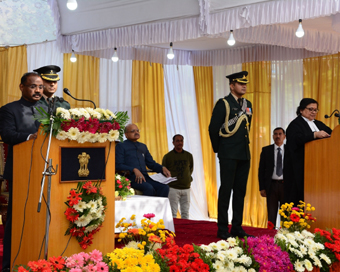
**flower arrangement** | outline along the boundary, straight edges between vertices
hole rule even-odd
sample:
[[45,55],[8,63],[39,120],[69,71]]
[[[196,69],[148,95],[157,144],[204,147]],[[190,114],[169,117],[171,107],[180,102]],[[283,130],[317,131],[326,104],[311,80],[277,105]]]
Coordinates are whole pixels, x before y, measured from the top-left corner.
[[[69,110],[59,107],[56,111],[54,118],[54,122],[52,130],[52,134],[59,140],[63,140],[67,139],[71,140],[75,140],[80,143],[91,142],[91,143],[108,141],[123,140],[124,127],[128,120],[127,112],[116,112],[115,114],[108,110],[98,108],[94,109],[90,108],[74,108]],[[50,133],[50,115],[42,108],[37,108],[38,113],[35,117],[42,125],[42,133]]]
[[314,232],[315,232],[315,241],[324,244],[325,248],[324,253],[331,259],[332,263],[339,262],[340,262],[340,230],[338,229],[333,228],[333,229],[329,231],[323,230],[316,228]]
[[67,197],[68,201],[64,203],[68,206],[65,212],[66,217],[70,222],[69,226],[65,234],[66,235],[70,234],[76,238],[80,246],[85,249],[92,244],[93,236],[95,233],[99,231],[104,221],[107,202],[106,198],[101,191],[100,182],[95,183],[89,182],[79,182],[76,189],[72,189],[69,196]]
[[121,232],[119,236],[118,242],[123,242],[128,247],[137,248],[143,250],[147,253],[152,250],[154,250],[161,247],[164,242],[165,242],[167,237],[172,237],[175,235],[171,232],[164,230],[164,222],[161,218],[157,223],[152,222],[150,219],[156,216],[153,214],[146,214],[142,216],[146,218],[141,220],[141,228],[137,228],[137,225],[135,221],[135,215],[132,215],[130,219],[133,222],[125,222],[126,218],[122,218],[116,225],[116,228],[120,228]]
[[211,243],[208,245],[201,245],[201,248],[205,251],[207,255],[211,256],[213,264],[213,268],[217,271],[244,271],[253,272],[258,271],[258,267],[259,265],[255,262],[254,257],[251,252],[247,247],[246,240],[243,242],[237,238],[229,238],[226,240],[221,240],[216,243]]
[[152,254],[146,254],[145,256],[144,250],[137,249],[133,248],[126,247],[121,249],[116,249],[112,252],[107,254],[106,257],[107,262],[110,268],[110,272],[129,271],[138,271],[142,272],[143,271],[148,272],[150,271],[157,272],[161,271],[159,265],[155,261]]
[[288,272],[293,271],[293,267],[290,261],[289,256],[287,252],[281,250],[280,246],[274,243],[274,239],[267,235],[259,237],[251,238],[247,239],[248,252],[252,254],[255,260],[260,266],[259,270],[260,272],[269,271],[277,271]]
[[128,195],[134,195],[134,191],[131,187],[130,182],[130,180],[125,177],[118,174],[116,174],[115,177],[115,196],[117,197],[121,197],[124,201]]
[[318,242],[314,242],[314,234],[304,229],[302,232],[297,231],[293,232],[290,232],[286,229],[281,229],[275,236],[275,243],[279,245],[283,251],[288,252],[291,262],[294,266],[295,271],[299,271],[304,272],[305,270],[312,271],[314,267],[324,268],[328,268],[332,262],[328,256],[322,252],[325,248],[323,244]]
[[174,241],[173,237],[167,237],[166,242],[161,249],[157,249],[157,251],[153,253],[157,263],[163,268],[161,271],[202,271],[204,272],[213,270],[211,258],[205,254],[205,253],[200,247],[193,245],[187,244],[180,248]]
[[309,228],[311,223],[316,221],[316,218],[312,217],[312,215],[308,212],[316,210],[315,209],[315,208],[310,205],[312,204],[306,204],[305,202],[301,201],[300,200],[300,204],[296,206],[298,207],[293,207],[294,203],[286,203],[282,205],[279,211],[279,213],[281,216],[281,227],[287,229],[292,232],[297,231],[301,231],[306,229]]

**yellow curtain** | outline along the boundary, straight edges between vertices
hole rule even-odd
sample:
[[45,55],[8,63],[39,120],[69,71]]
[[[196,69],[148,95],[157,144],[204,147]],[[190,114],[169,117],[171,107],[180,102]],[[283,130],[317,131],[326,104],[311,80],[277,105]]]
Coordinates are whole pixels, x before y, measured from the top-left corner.
[[259,192],[258,170],[260,155],[262,147],[270,144],[271,134],[270,128],[271,124],[271,62],[262,61],[242,64],[243,69],[249,72],[248,78],[250,82],[247,87],[247,92],[244,97],[251,101],[253,109],[253,113],[250,135],[251,166],[250,169],[245,200],[243,223],[245,225],[256,227],[267,227],[267,218],[266,199],[262,197]]
[[320,111],[317,116],[317,119],[323,122],[333,129],[338,123],[338,119],[333,117],[325,120],[324,115],[326,114],[330,115],[333,110],[336,109],[340,110],[339,106],[340,104],[340,73],[339,68],[340,54],[339,54],[317,57],[304,59],[303,63],[304,75],[303,79],[304,93],[305,98],[309,97],[318,101]]
[[[71,54],[64,54],[63,79],[64,88],[68,88],[73,96],[80,99],[92,100],[96,105],[99,108],[99,69],[100,59],[95,57],[82,55],[76,55],[77,60],[74,64],[70,60]],[[71,108],[79,107],[77,108],[86,107],[93,107],[93,103],[87,102],[77,101],[68,96],[64,94],[64,98],[70,103]]]
[[213,218],[217,218],[217,196],[216,173],[216,169],[215,154],[212,149],[209,136],[208,128],[210,121],[212,111],[214,106],[213,89],[213,72],[212,67],[197,67],[193,66],[195,86],[197,107],[200,129],[202,152],[204,171],[205,184],[206,190],[208,209],[209,217]]
[[131,123],[135,123],[141,131],[140,136],[140,142],[145,143],[154,159],[157,163],[161,163],[163,157],[168,151],[166,123],[164,89],[164,76],[162,64],[151,63],[143,61],[133,61],[132,72],[132,90],[131,94],[132,112],[132,118]]
[[15,47],[9,47],[11,48],[0,47],[0,88],[1,92],[0,99],[0,106],[4,105],[10,102],[20,99],[21,95],[21,92],[19,88],[21,78],[24,73],[28,72],[27,59],[27,55],[26,46],[19,46]]

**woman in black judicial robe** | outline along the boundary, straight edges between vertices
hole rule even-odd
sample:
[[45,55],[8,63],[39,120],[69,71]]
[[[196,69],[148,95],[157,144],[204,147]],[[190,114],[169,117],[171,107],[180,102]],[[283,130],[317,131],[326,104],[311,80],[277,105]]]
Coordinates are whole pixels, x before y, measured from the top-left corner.
[[296,112],[298,116],[288,125],[286,132],[286,139],[287,139],[284,158],[284,167],[283,171],[284,179],[284,190],[285,202],[288,203],[293,202],[294,206],[298,205],[300,200],[304,201],[304,159],[305,143],[313,140],[330,137],[332,130],[321,121],[315,120],[318,110],[318,102],[311,98],[305,98],[301,100]]

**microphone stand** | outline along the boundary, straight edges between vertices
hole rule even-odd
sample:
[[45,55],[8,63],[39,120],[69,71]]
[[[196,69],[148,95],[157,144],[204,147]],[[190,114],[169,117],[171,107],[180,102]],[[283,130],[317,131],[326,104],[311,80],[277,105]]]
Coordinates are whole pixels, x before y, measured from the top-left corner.
[[[54,120],[54,114],[53,116],[55,104],[49,100],[50,125],[50,129],[49,138],[46,155],[45,163],[41,185],[40,197],[39,200],[37,212],[39,213],[41,209],[41,204],[43,191],[44,189],[45,177],[48,176],[47,200],[46,218],[45,227],[46,228],[45,233],[45,244],[44,257],[47,261],[47,256],[49,237],[49,232],[50,210],[50,204],[51,182],[51,176],[56,174],[57,172],[58,166],[57,164],[56,169],[55,173],[52,169],[53,169],[52,164],[52,159],[46,160],[49,156],[51,141],[52,135],[52,131]],[[47,164],[49,165],[48,170],[47,172]]]

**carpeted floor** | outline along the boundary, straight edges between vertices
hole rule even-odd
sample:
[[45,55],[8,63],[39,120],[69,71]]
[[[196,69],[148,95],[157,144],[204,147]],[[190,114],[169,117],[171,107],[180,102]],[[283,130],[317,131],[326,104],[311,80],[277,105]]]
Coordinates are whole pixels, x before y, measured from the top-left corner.
[[[197,245],[207,244],[221,240],[217,238],[217,226],[216,222],[206,221],[201,221],[181,219],[174,219],[175,231],[176,236],[175,239],[177,245],[182,246],[185,244],[191,244],[193,243]],[[268,235],[272,237],[276,234],[276,230],[263,229],[261,228],[243,227],[245,231],[249,234],[256,236]],[[3,238],[4,232],[3,225],[0,225],[0,272],[2,267],[3,245]],[[116,241],[116,247],[121,247],[122,245]]]

